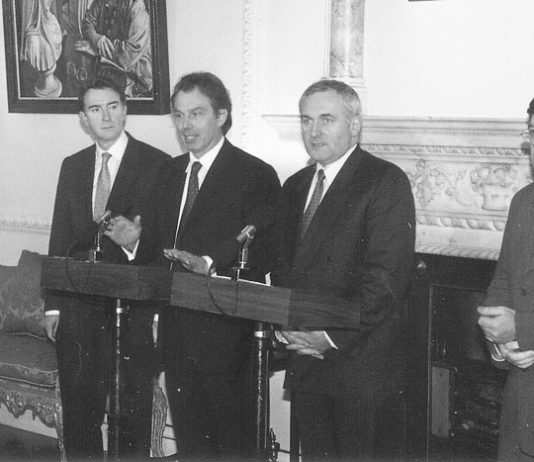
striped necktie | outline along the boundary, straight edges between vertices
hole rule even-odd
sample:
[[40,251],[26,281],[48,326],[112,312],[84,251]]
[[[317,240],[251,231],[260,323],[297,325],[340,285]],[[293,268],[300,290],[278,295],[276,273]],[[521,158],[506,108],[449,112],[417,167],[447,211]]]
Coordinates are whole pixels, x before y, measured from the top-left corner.
[[323,194],[325,174],[323,169],[319,169],[317,172],[317,179],[314,190],[311,197],[310,201],[302,217],[300,233],[301,240],[305,234],[314,215],[322,199]]
[[107,203],[111,189],[111,177],[108,165],[109,160],[112,156],[107,152],[102,152],[102,164],[98,178],[96,187],[94,211],[93,216],[94,221],[97,223],[106,210]]
[[199,191],[198,173],[202,166],[201,162],[195,161],[192,165],[191,171],[188,184],[187,195],[186,200],[175,239],[175,246],[176,248],[176,243],[186,224],[194,203]]

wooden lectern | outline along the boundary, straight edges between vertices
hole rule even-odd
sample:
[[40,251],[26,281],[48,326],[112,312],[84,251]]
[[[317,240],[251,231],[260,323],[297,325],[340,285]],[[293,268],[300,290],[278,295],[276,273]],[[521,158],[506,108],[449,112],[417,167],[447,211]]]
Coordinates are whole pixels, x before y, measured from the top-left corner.
[[171,285],[171,273],[167,270],[160,268],[113,264],[98,262],[77,261],[70,258],[58,257],[42,257],[41,284],[43,288],[68,292],[108,297],[116,299],[114,323],[112,330],[112,337],[114,357],[112,358],[113,370],[110,397],[108,452],[111,458],[116,460],[120,459],[119,448],[122,375],[122,358],[124,319],[128,308],[127,303],[132,300],[145,301],[169,301]]
[[264,323],[293,328],[358,328],[359,318],[352,305],[345,300],[265,285],[247,281],[177,272],[172,273],[164,268],[149,267],[80,261],[61,257],[43,257],[42,264],[41,284],[43,288],[76,293],[103,296],[116,299],[116,304],[113,333],[114,353],[113,390],[109,391],[111,402],[108,451],[113,458],[119,460],[119,430],[121,377],[122,339],[123,320],[128,301],[170,301],[171,306],[197,310],[243,318],[257,321],[259,328],[255,331],[253,358],[256,393],[256,448],[261,454],[268,450],[268,377],[269,373],[268,354],[270,339],[270,328]]
[[[270,431],[269,418],[269,359],[272,342],[270,324],[297,329],[302,328],[313,329],[358,327],[359,317],[353,306],[345,300],[339,298],[269,286],[245,280],[235,280],[178,272],[173,275],[171,305],[222,315],[227,315],[257,321],[254,336],[252,356],[252,370],[253,388],[255,392],[254,408],[255,428],[255,448],[259,456],[266,460],[277,460],[277,448],[273,447],[274,433]],[[292,438],[292,453],[298,453],[298,442]],[[298,458],[293,454],[291,459]]]
[[178,272],[173,274],[171,305],[177,305],[191,309],[226,315],[264,322],[295,329],[359,328],[359,314],[351,303],[341,298],[265,285],[241,279],[237,282],[228,278],[201,276],[195,274]]

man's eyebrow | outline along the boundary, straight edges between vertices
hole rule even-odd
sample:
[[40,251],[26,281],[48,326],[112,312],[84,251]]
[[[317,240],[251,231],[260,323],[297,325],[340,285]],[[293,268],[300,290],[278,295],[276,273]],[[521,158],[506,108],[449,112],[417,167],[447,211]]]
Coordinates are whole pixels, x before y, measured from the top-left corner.
[[[331,113],[321,113],[323,114],[319,114],[318,119],[325,118],[335,118],[335,115]],[[302,119],[312,119],[312,117],[308,115],[304,114],[301,114],[300,117]]]
[[88,107],[89,109],[102,107],[111,105],[115,104],[119,104],[119,100],[115,100],[104,104],[97,104],[89,105]]
[[199,106],[188,110],[184,111],[174,108],[171,110],[175,113],[193,112],[197,111],[201,111],[205,110],[205,108],[201,106]]

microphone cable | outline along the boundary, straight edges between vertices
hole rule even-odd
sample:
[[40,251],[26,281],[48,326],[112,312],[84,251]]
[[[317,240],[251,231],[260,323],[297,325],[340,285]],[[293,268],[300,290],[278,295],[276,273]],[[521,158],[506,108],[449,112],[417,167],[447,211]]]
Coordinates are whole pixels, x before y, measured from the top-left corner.
[[66,254],[64,258],[65,273],[67,278],[75,293],[82,295],[84,294],[91,276],[93,270],[93,266],[91,264],[88,270],[82,285],[80,286],[73,280],[74,274],[73,276],[74,271],[72,267],[69,263],[70,260],[75,261],[73,257],[70,256],[74,246],[78,242],[75,238],[71,243],[67,249]]

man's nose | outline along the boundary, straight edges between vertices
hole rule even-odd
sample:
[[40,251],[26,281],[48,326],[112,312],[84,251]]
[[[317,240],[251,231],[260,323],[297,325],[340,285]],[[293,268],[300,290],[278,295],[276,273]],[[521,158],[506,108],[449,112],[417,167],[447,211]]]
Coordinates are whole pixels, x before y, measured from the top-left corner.
[[186,116],[183,116],[180,121],[179,126],[179,128],[184,129],[191,127],[191,121],[190,117]]
[[104,108],[103,111],[102,115],[104,120],[109,120],[111,119],[111,115],[109,110],[106,108]]
[[319,122],[313,122],[310,127],[310,135],[311,137],[315,137],[320,136],[322,132],[320,127]]

